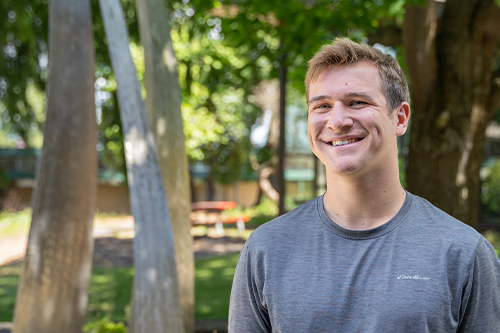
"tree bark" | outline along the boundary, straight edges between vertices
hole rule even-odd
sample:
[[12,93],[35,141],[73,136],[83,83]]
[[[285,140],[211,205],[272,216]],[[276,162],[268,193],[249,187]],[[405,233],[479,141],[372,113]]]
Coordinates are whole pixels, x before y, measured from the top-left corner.
[[259,173],[259,186],[262,191],[272,200],[277,204],[278,204],[280,200],[280,196],[279,192],[274,189],[270,180],[270,176],[276,171],[273,167],[269,166],[265,166],[267,167],[262,168]]
[[285,214],[284,202],[285,196],[285,176],[284,178],[285,166],[286,147],[285,140],[285,127],[286,105],[286,93],[287,71],[287,66],[286,62],[287,58],[286,50],[283,51],[286,52],[282,55],[280,63],[280,72],[279,76],[280,88],[280,101],[279,105],[280,111],[280,118],[278,154],[278,167],[277,174],[278,180],[277,191],[279,194],[278,206],[279,212],[278,214],[281,215]]
[[407,172],[407,186],[410,191],[427,199],[440,208],[471,226],[475,226],[478,220],[480,187],[479,171],[481,166],[485,137],[485,130],[493,115],[495,110],[492,106],[494,96],[495,82],[492,69],[496,51],[500,37],[500,10],[493,0],[474,0],[446,1],[441,18],[436,17],[435,1],[428,0],[425,8],[407,7],[404,26],[404,44],[406,61],[411,81],[413,111],[410,135],[410,142]]
[[97,186],[96,123],[94,97],[94,78],[95,56],[90,1],[51,0],[50,5],[50,74],[47,89],[48,103],[41,160],[37,174],[37,184],[33,200],[33,213],[26,256],[16,302],[13,333],[34,332],[54,332],[58,333],[81,332],[86,312],[87,292],[92,262],[93,239],[91,234]]
[[192,247],[192,237],[190,233],[191,223],[189,216],[190,212],[190,192],[189,169],[185,146],[181,108],[181,96],[176,65],[176,59],[170,36],[169,15],[165,0],[137,0],[137,8],[140,34],[145,56],[145,70],[146,106],[152,130],[158,150],[160,167],[163,178],[163,183],[169,203],[176,254],[176,260],[185,332],[192,332],[194,325],[194,257]]
[[141,95],[139,82],[128,46],[128,35],[119,0],[101,0],[100,4],[112,65],[117,80],[118,94],[123,131],[129,189],[132,212],[135,220],[134,261],[135,273],[130,331],[138,333],[184,332],[174,248],[169,209],[163,185],[153,133],[150,129],[146,111]]

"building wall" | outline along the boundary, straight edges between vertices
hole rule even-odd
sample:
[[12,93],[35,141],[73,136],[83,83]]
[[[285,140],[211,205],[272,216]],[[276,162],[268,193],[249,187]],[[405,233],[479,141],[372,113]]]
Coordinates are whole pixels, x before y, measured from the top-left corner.
[[[98,184],[96,203],[96,208],[98,212],[107,213],[131,214],[128,189],[125,185]],[[245,207],[252,207],[257,201],[259,193],[259,187],[257,181],[244,181],[229,185],[214,184],[214,201],[234,201],[239,205]],[[310,199],[315,196],[313,193],[313,185],[311,181],[286,181],[286,196],[293,200],[298,202]],[[16,182],[18,208],[21,209],[31,206],[32,187],[34,182],[26,183],[20,183]],[[208,196],[207,186],[205,182],[200,182],[194,185],[196,201],[208,201]]]
[[[120,185],[98,184],[96,203],[97,212],[108,213],[131,214],[128,189],[125,185]],[[215,196],[214,200],[219,201],[234,201],[244,207],[250,207],[256,202],[259,191],[257,182],[246,181],[248,182],[239,182],[233,185],[228,186],[224,186],[217,184],[214,187]],[[18,208],[22,209],[30,206],[34,181],[28,182],[15,182]],[[201,184],[195,187],[195,194],[197,201],[203,201],[208,200],[207,189],[205,184]]]
[[[243,182],[238,182],[232,185],[226,185],[214,184],[214,201],[234,201],[238,204],[244,207],[249,207],[255,204],[258,198],[259,190],[258,183],[255,181],[241,181]],[[205,201],[209,200],[206,182],[196,182],[194,186],[194,195],[195,201]]]
[[98,185],[97,197],[96,202],[96,207],[99,212],[112,213],[118,213],[122,214],[131,213],[129,197],[128,187],[121,185],[117,186],[109,185]]
[[[110,213],[131,214],[128,189],[125,185],[113,186],[115,185],[99,184],[97,189],[96,208],[98,212]],[[20,210],[31,206],[31,199],[33,191],[33,181],[31,181],[29,185],[27,182],[15,182],[14,185],[16,188],[16,201]]]

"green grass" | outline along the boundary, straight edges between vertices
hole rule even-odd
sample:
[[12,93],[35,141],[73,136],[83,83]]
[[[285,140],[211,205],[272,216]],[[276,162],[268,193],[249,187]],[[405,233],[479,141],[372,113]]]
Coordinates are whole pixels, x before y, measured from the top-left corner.
[[22,267],[22,263],[17,263],[8,266],[0,267],[0,322],[8,322],[12,321],[13,312],[14,308],[16,295],[17,291],[17,286],[19,282],[19,277],[21,273]]
[[[85,332],[101,332],[103,327],[115,325],[108,322],[126,322],[130,311],[130,301],[134,271],[133,267],[121,267],[117,268],[93,268],[89,287],[87,313]],[[228,315],[230,292],[235,268],[238,258],[238,253],[224,256],[211,257],[195,260],[195,292],[196,296],[195,313],[196,318],[205,319],[225,319]],[[11,322],[12,318],[16,294],[22,267],[22,262],[12,265],[0,267],[0,322]],[[120,325],[116,325],[111,328],[121,333]],[[113,331],[108,328],[107,332]]]
[[19,212],[0,212],[0,236],[10,236],[17,235],[24,232],[28,231],[31,220],[32,211],[29,207]]
[[133,267],[119,267],[117,268],[93,268],[89,288],[88,297],[89,295],[87,310],[87,322],[93,322],[108,318],[115,322],[126,322],[130,311],[130,302],[134,271]]
[[195,317],[206,319],[224,319],[228,317],[229,304],[229,300],[234,273],[236,264],[238,260],[239,254],[232,254],[223,256],[200,259],[195,262]]

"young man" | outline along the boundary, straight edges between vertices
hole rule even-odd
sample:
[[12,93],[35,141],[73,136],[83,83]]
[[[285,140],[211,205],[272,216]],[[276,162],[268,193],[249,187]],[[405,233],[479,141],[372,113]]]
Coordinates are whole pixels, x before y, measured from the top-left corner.
[[312,151],[326,165],[327,189],[325,194],[258,228],[250,237],[240,255],[232,288],[229,318],[229,332],[416,332],[453,332],[500,333],[500,262],[492,246],[476,231],[433,206],[425,200],[404,191],[399,180],[396,138],[406,132],[410,114],[408,88],[402,70],[394,59],[369,46],[358,44],[344,38],[322,48],[311,61],[305,82],[308,104],[309,140]]

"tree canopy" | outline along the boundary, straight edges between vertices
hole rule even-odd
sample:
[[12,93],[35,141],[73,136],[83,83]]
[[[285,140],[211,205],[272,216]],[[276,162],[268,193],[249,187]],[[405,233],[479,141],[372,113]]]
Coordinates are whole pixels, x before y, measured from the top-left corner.
[[[303,92],[303,77],[308,65],[306,61],[324,43],[339,34],[352,36],[359,39],[375,31],[382,17],[392,17],[401,22],[403,1],[345,1],[341,2],[321,1],[313,2],[292,1],[277,6],[262,0],[240,1],[171,1],[172,37],[177,58],[182,97],[182,110],[185,121],[186,149],[191,162],[200,161],[211,166],[212,177],[219,182],[229,183],[240,177],[242,168],[249,168],[248,153],[255,149],[249,139],[250,129],[263,111],[257,106],[254,89],[260,81],[278,77],[279,58],[286,52],[290,87]],[[2,0],[4,31],[0,38],[4,53],[0,60],[2,69],[1,82],[3,131],[21,136],[29,146],[35,146],[30,138],[43,123],[43,101],[37,105],[28,96],[44,91],[49,57],[47,49],[47,12],[48,0],[28,1]],[[114,76],[111,69],[102,22],[97,3],[92,1],[96,54],[96,79],[99,128],[97,149],[101,151],[102,161],[113,168],[124,170],[124,159],[120,119],[116,103]],[[121,0],[132,43],[131,47],[141,80],[144,72],[142,51],[139,41],[135,7],[133,1]],[[259,154],[264,159],[270,154]]]

